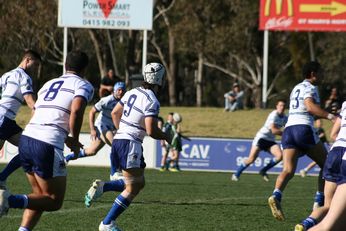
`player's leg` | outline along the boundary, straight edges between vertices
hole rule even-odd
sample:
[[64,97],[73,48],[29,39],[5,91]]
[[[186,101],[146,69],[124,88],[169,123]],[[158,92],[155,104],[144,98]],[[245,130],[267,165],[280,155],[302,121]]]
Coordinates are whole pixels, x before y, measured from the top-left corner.
[[345,219],[346,213],[346,202],[345,198],[346,190],[346,184],[342,184],[337,187],[337,188],[331,202],[330,208],[327,214],[321,222],[317,225],[309,230],[314,231],[337,230],[346,230],[346,223],[344,217]]
[[317,224],[327,213],[329,209],[334,193],[336,189],[336,184],[341,178],[341,168],[340,168],[342,161],[342,157],[345,151],[345,149],[341,147],[334,147],[329,153],[323,169],[323,177],[325,178],[324,197],[324,206],[313,210],[309,217],[303,220],[300,224],[296,225],[296,231],[307,229]]
[[112,131],[108,130],[104,131],[103,131],[100,137],[102,141],[106,144],[110,146],[112,146],[112,145],[114,134]]
[[311,162],[304,168],[299,171],[299,172],[301,176],[301,177],[305,177],[310,170],[314,167],[316,166],[316,162],[313,161]]
[[282,211],[281,204],[282,193],[289,181],[294,175],[295,170],[297,165],[298,157],[298,150],[294,149],[295,148],[292,148],[288,149],[284,149],[283,154],[283,169],[282,171],[277,178],[275,185],[275,188],[271,197],[269,197],[268,202],[274,217],[279,220],[284,220],[284,215]]
[[39,219],[43,211],[55,211],[60,209],[63,203],[66,187],[66,176],[61,176],[48,179],[44,179],[34,173],[34,176],[41,191],[41,192],[29,194],[28,197],[28,204],[27,208],[24,212],[22,221],[21,226],[25,227],[29,227],[31,230],[35,226]]
[[237,171],[232,175],[232,181],[238,181],[240,176],[245,169],[256,160],[260,151],[260,148],[256,145],[252,145],[248,158],[244,160],[242,164],[238,167]]
[[[0,187],[5,187],[7,178],[16,170],[21,167],[21,163],[20,160],[19,155],[15,155],[9,162],[6,166],[0,173]],[[8,124],[9,125],[4,127],[10,132],[9,138],[5,137],[7,141],[16,146],[18,146],[20,135],[21,137],[22,130],[13,120],[12,122]],[[3,147],[5,140],[0,140],[0,149]],[[7,125],[7,122],[3,122]]]
[[[115,226],[114,225],[115,220],[128,208],[132,201],[138,194],[145,185],[144,175],[144,171],[145,165],[141,144],[133,141],[127,140],[118,140],[112,144],[112,153],[119,159],[120,166],[123,170],[123,174],[125,179],[125,190],[119,195],[118,195],[113,204],[107,215],[101,223],[98,230],[108,230],[103,227]],[[130,160],[134,160],[133,155],[136,155],[136,161],[127,161]]]
[[169,148],[166,146],[162,146],[162,152],[163,152],[161,160],[161,166],[160,171],[164,171],[169,170],[166,167],[167,158],[169,153]]
[[268,177],[266,172],[273,167],[279,163],[282,159],[282,152],[279,145],[277,144],[275,144],[271,146],[269,150],[270,152],[274,157],[274,159],[270,159],[272,160],[264,167],[260,170],[260,173],[264,178],[264,180],[268,181],[270,179],[266,179],[265,177]]
[[126,184],[126,188],[125,189],[122,193],[118,195],[108,213],[101,223],[99,229],[105,226],[110,225],[114,225],[114,223],[119,216],[128,208],[133,200],[138,194],[145,184],[144,177],[144,169],[138,168],[133,168],[135,169],[131,169],[123,170],[123,174],[125,179]]
[[327,151],[325,147],[321,141],[316,144],[316,145],[309,149],[308,148],[307,154],[321,169],[319,173],[318,182],[317,192],[316,193],[314,203],[314,208],[323,206],[324,202],[324,192],[323,194],[324,188],[324,179],[322,178],[323,170],[324,165],[327,157]]

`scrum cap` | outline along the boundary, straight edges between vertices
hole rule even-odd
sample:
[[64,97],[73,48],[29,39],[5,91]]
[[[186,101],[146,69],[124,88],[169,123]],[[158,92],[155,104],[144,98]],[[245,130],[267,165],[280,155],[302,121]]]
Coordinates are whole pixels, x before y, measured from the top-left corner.
[[159,63],[148,63],[144,68],[144,82],[155,85],[163,86],[164,81],[165,69],[163,65]]

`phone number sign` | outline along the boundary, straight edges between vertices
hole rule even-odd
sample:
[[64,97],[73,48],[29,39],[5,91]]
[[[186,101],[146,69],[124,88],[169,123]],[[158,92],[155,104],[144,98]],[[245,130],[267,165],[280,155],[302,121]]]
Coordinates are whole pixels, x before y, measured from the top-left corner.
[[113,29],[120,29],[147,30],[152,30],[153,6],[153,0],[59,0],[58,26],[63,27],[88,28]]
[[346,31],[346,0],[260,0],[260,30],[272,30],[317,31]]

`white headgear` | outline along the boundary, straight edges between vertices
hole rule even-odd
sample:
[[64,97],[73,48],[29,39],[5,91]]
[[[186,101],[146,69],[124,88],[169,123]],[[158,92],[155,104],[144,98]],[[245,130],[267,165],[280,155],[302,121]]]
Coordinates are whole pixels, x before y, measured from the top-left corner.
[[148,63],[144,68],[144,81],[150,84],[155,84],[161,86],[163,86],[164,81],[165,69],[163,65],[159,63]]

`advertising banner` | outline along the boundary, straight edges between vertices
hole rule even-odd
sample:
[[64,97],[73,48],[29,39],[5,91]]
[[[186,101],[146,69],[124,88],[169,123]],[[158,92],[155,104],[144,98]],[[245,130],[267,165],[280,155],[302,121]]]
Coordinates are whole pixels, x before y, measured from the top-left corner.
[[153,5],[153,0],[75,0],[59,0],[58,26],[63,27],[88,28],[115,29],[152,30]]
[[[179,163],[181,170],[196,170],[219,171],[236,171],[246,157],[247,159],[252,144],[252,140],[244,139],[224,139],[202,138],[191,138],[191,141],[183,140],[182,152],[180,154]],[[260,169],[264,167],[274,157],[266,152],[261,151],[255,162],[247,168],[244,172],[253,172],[258,173]],[[161,147],[160,142],[157,142],[157,151],[156,166],[158,169],[161,165],[161,158],[164,150]],[[300,158],[298,163],[297,172],[308,165],[311,161],[308,157],[304,156]],[[267,173],[279,173],[282,169],[282,162],[280,162]],[[311,173],[318,174],[319,168],[317,167],[311,170]]]
[[346,0],[260,0],[260,30],[283,30],[306,31],[346,31]]

